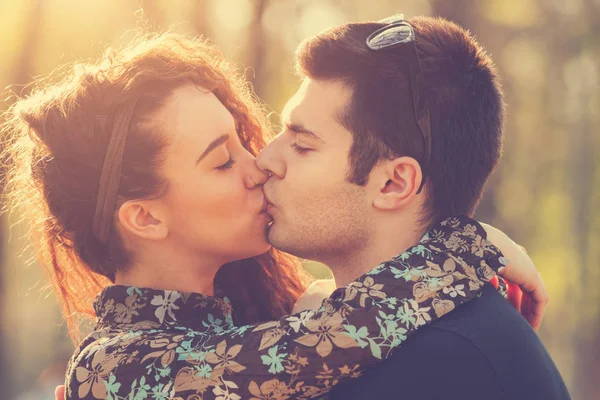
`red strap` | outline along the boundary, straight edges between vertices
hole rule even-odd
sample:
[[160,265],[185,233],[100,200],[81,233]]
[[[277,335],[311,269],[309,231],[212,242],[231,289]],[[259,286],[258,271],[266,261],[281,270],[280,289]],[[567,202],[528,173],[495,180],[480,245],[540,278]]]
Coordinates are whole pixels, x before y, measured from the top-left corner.
[[[507,287],[507,291],[508,301],[521,313],[522,292],[518,285],[509,282],[505,280],[504,281]],[[496,276],[489,281],[494,287],[494,288],[498,289],[498,283],[499,283],[498,279],[503,279]]]

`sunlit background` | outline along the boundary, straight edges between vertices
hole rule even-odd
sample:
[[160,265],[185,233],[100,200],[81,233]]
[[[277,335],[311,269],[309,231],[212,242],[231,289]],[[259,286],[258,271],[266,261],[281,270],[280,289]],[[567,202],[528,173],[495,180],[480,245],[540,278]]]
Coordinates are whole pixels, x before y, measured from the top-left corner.
[[[493,57],[504,80],[508,109],[504,159],[489,184],[477,218],[498,226],[529,250],[548,286],[551,300],[540,334],[576,399],[600,399],[600,213],[596,211],[600,204],[600,0],[349,0],[345,1],[311,0],[137,0],[0,0],[0,82],[10,103],[9,92],[27,93],[27,83],[66,62],[95,55],[140,25],[141,17],[158,29],[171,27],[192,34],[202,34],[214,40],[226,55],[240,63],[259,96],[277,113],[299,84],[293,73],[292,55],[299,41],[328,27],[352,21],[379,19],[401,11],[409,16],[432,15],[447,17],[470,29]],[[9,231],[10,222],[5,215],[2,220],[0,284],[0,399],[52,399],[54,387],[62,381],[65,365],[73,350],[52,293],[43,289],[46,283],[39,265],[26,266],[27,251],[21,257],[23,227],[17,226]]]

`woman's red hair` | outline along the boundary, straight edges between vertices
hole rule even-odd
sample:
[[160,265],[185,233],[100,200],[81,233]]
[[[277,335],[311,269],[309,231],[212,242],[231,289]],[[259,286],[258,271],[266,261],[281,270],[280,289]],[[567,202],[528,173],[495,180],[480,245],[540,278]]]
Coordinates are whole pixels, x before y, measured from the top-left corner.
[[[231,64],[227,62],[215,48],[203,40],[172,33],[139,36],[122,49],[109,49],[98,61],[61,68],[51,76],[59,78],[38,81],[30,95],[17,101],[7,112],[3,131],[7,138],[4,156],[7,160],[6,191],[10,210],[14,210],[27,226],[39,259],[49,275],[65,316],[72,339],[78,339],[77,315],[93,315],[92,302],[96,295],[114,280],[115,269],[127,267],[130,259],[118,234],[114,229],[106,245],[101,243],[93,235],[92,228],[100,174],[110,135],[109,128],[124,104],[137,101],[131,120],[123,161],[118,201],[159,196],[167,185],[157,172],[163,157],[165,145],[153,116],[174,88],[190,82],[211,90],[234,116],[242,143],[254,155],[265,145],[263,133],[269,130],[262,105],[253,95],[247,83]],[[248,323],[270,320],[290,312],[295,301],[305,288],[295,259],[273,249],[261,256],[228,264],[218,272],[215,283],[232,301],[236,323]]]

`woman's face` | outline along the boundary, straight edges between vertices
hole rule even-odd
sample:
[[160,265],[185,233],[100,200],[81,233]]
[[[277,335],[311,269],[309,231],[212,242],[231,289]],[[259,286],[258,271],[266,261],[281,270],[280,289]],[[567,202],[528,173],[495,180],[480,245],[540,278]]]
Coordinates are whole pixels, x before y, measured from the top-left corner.
[[180,249],[226,262],[252,257],[268,251],[267,228],[272,218],[266,213],[266,204],[261,185],[268,177],[256,167],[254,158],[242,145],[237,134],[234,118],[213,93],[190,84],[176,89],[163,108],[158,121],[163,135],[167,135],[170,144],[167,149],[165,162],[161,171],[169,185],[166,194],[158,200],[163,211],[168,229],[168,239]]

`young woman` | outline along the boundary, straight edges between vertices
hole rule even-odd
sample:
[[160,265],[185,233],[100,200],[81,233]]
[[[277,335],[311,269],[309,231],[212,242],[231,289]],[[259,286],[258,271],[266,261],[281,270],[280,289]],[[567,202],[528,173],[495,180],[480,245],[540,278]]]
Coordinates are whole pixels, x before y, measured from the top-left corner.
[[[417,246],[372,270],[349,287],[338,290],[319,309],[285,317],[304,288],[294,260],[270,248],[265,236],[270,221],[260,185],[268,178],[254,165],[254,154],[263,146],[266,123],[261,109],[244,82],[216,52],[204,42],[172,34],[137,39],[119,52],[107,52],[99,61],[67,69],[58,83],[44,84],[10,108],[4,130],[10,134],[9,154],[13,162],[8,179],[12,200],[27,217],[43,264],[47,269],[74,334],[73,313],[95,313],[98,321],[94,331],[80,343],[67,371],[67,399],[168,399],[311,398],[324,393],[341,380],[357,377],[363,369],[382,360],[417,329],[476,296],[505,260],[485,238],[485,230],[469,218],[453,218],[434,227]],[[445,246],[460,240],[465,246]]]

